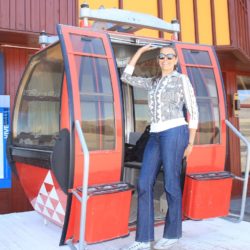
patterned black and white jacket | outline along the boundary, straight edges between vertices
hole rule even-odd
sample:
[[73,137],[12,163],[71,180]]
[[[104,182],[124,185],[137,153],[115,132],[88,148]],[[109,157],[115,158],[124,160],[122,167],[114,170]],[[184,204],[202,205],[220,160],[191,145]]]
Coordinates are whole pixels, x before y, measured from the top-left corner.
[[185,119],[183,110],[184,104],[189,114],[189,120],[188,122],[189,128],[193,128],[196,129],[198,125],[198,109],[196,100],[193,88],[187,75],[178,73],[177,71],[173,71],[170,75],[160,78],[149,78],[139,77],[133,76],[134,66],[128,65],[125,69],[121,77],[122,81],[131,85],[137,87],[145,88],[148,92],[148,104],[150,112],[151,118],[151,132],[160,132],[165,130],[171,128],[183,125],[187,123]]

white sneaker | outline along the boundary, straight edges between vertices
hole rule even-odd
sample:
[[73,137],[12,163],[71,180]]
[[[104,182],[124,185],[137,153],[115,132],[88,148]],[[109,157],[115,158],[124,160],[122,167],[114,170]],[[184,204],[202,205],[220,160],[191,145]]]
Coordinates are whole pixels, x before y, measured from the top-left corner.
[[172,239],[162,238],[154,245],[154,249],[158,250],[162,250],[167,249],[174,245],[174,244],[178,242],[178,239]]
[[120,249],[121,250],[150,250],[150,242],[140,242],[136,241],[134,242],[128,246]]

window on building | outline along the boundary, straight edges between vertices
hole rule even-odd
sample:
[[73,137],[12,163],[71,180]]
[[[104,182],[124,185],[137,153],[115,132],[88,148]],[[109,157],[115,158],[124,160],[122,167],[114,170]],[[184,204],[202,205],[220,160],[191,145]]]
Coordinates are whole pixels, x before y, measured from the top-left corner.
[[[250,90],[250,76],[244,75],[238,75],[236,78],[237,86],[238,90],[238,94],[240,102],[240,107],[239,114],[238,119],[239,117],[239,125],[240,131],[250,142]],[[246,171],[245,170],[246,163],[247,159],[247,148],[246,144],[241,141],[240,140],[241,154],[241,162],[242,172]]]

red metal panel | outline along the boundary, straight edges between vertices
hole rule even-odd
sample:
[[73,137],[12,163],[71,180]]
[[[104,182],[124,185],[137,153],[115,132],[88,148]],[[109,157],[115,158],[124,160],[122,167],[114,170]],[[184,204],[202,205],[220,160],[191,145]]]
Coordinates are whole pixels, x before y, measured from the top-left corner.
[[213,180],[213,179],[204,180],[194,179],[187,175],[186,180],[186,185],[187,185],[185,197],[186,199],[186,203],[184,207],[184,213],[188,218],[195,219],[202,219],[223,216],[227,216],[229,211],[232,183],[232,178],[218,179]]
[[[129,235],[128,226],[129,214],[131,198],[131,189],[126,191],[100,195],[90,196],[88,200],[86,220],[86,234],[85,238],[88,243],[94,243],[112,239],[119,237]],[[75,221],[76,221],[75,229],[74,242],[79,240],[80,216],[77,212]],[[80,204],[78,201],[77,206],[78,211],[80,211]]]

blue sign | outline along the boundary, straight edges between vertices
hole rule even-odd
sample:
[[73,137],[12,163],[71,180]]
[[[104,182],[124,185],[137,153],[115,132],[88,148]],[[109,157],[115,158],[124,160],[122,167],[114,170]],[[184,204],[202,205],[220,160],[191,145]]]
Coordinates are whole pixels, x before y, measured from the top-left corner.
[[10,96],[2,95],[0,95],[0,188],[10,188],[11,186],[11,171],[7,160],[6,153],[6,146],[7,138],[9,133],[10,121]]

